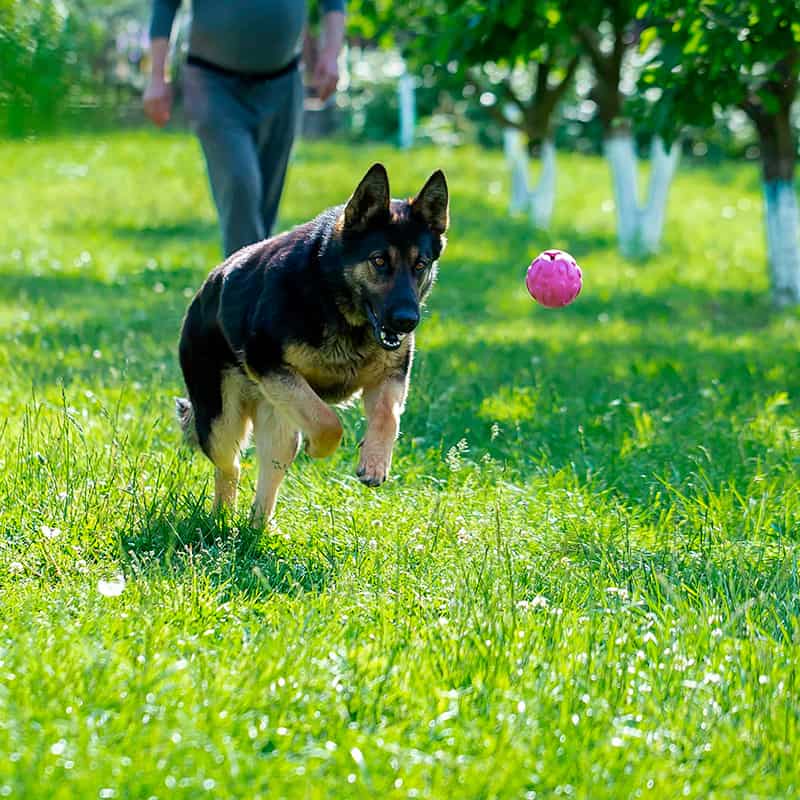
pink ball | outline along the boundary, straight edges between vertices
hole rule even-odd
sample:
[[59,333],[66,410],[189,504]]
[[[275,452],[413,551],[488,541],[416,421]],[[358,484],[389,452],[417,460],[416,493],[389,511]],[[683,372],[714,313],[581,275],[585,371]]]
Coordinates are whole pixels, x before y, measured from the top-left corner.
[[547,250],[540,254],[529,266],[526,277],[526,286],[532,297],[541,305],[550,308],[559,308],[569,304],[578,296],[582,287],[582,273],[575,260],[570,254],[559,250]]

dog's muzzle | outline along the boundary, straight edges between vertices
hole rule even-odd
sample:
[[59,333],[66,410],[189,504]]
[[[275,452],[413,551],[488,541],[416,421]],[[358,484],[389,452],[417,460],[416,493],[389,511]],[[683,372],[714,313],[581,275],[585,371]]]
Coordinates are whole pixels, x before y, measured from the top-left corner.
[[378,316],[370,304],[366,302],[365,307],[367,316],[372,326],[375,339],[382,348],[389,351],[397,350],[401,345],[403,340],[407,334],[400,332],[394,330],[382,323]]

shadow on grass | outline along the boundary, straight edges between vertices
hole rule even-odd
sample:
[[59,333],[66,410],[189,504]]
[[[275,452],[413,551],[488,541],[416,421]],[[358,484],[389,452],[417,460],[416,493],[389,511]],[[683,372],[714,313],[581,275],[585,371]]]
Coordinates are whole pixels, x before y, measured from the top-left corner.
[[[789,337],[763,333],[776,317],[765,298],[734,293],[711,294],[682,288],[650,296],[629,291],[615,300],[612,314],[635,322],[626,329],[608,330],[596,320],[609,306],[589,297],[562,314],[538,318],[535,336],[520,342],[482,339],[470,332],[469,321],[460,320],[451,337],[426,346],[423,331],[404,423],[406,434],[445,451],[465,437],[474,453],[484,452],[509,465],[520,481],[546,464],[550,469],[572,468],[580,478],[597,482],[637,502],[648,503],[660,485],[654,476],[682,486],[700,482],[701,473],[714,483],[731,480],[742,489],[752,477],[755,464],[790,475],[792,468],[791,430],[781,435],[782,394],[799,379],[795,346]],[[479,319],[490,337],[494,320]],[[585,335],[593,326],[598,331],[596,340]]]
[[159,244],[164,244],[174,239],[179,239],[184,242],[201,242],[216,243],[219,238],[219,230],[217,225],[207,220],[199,218],[155,226],[119,225],[110,227],[110,232],[113,237],[120,239],[134,241],[141,247],[149,249],[157,248]]
[[223,595],[233,592],[264,599],[276,593],[293,595],[324,590],[335,576],[338,562],[328,554],[302,546],[271,526],[264,529],[204,509],[205,499],[186,495],[179,498],[172,496],[147,511],[132,532],[120,534],[120,545],[132,566],[143,567],[156,563],[166,572],[193,570],[204,575]]
[[744,332],[764,329],[774,322],[777,313],[765,293],[730,291],[709,291],[675,284],[656,293],[645,293],[634,290],[621,291],[614,294],[613,299],[606,300],[590,294],[582,296],[565,313],[544,315],[543,322],[549,327],[561,326],[575,320],[587,325],[595,325],[602,315],[635,323],[645,328],[654,323],[666,323],[674,326],[672,341],[676,344],[695,328],[714,334]]
[[[763,334],[776,319],[766,295],[751,292],[715,291],[678,284],[645,293],[632,286],[605,300],[590,291],[562,313],[542,312],[530,305],[531,318],[536,314],[536,337],[520,342],[481,341],[469,333],[472,323],[502,329],[511,313],[515,325],[526,320],[518,305],[508,312],[500,301],[520,291],[520,270],[498,267],[494,254],[478,246],[455,265],[446,261],[430,306],[447,322],[454,321],[454,334],[434,347],[426,344],[424,327],[403,430],[445,451],[463,437],[508,462],[522,479],[545,461],[557,468],[573,464],[577,474],[591,477],[645,502],[654,482],[641,476],[680,476],[689,481],[703,447],[712,451],[712,474],[746,476],[757,459],[777,457],[765,433],[760,441],[745,431],[748,420],[759,415],[765,398],[790,386],[797,369],[796,349],[788,338]],[[49,311],[16,332],[15,340],[24,350],[73,353],[69,364],[53,358],[38,358],[36,382],[102,381],[105,385],[133,380],[154,382],[153,367],[160,365],[173,385],[181,383],[175,355],[180,323],[188,301],[183,291],[202,282],[194,268],[144,270],[108,283],[81,273],[35,275],[19,272],[6,275],[0,287],[0,299],[11,306],[36,302]],[[465,236],[499,241],[504,255],[521,243],[544,247],[544,234],[531,233],[527,220],[495,218],[475,203],[460,209],[457,224]],[[153,245],[168,237],[213,238],[217,232],[207,223],[179,221],[171,225],[141,229],[126,225],[115,229],[120,237],[149,237]],[[564,230],[557,233],[575,254],[613,252],[613,235]],[[624,331],[608,329],[600,320],[606,316],[629,323]],[[108,359],[124,369],[124,375],[109,378]],[[490,426],[497,421],[505,433],[494,441]],[[514,403],[515,393],[525,395],[522,411]],[[189,524],[177,526],[182,536],[193,534]],[[101,360],[92,358],[93,347],[109,355]]]
[[120,385],[129,380],[145,381],[152,378],[155,370],[167,360],[171,364],[176,360],[181,321],[189,301],[184,292],[198,288],[204,278],[191,268],[145,270],[109,281],[78,273],[37,275],[18,272],[5,274],[0,285],[0,304],[24,309],[38,306],[32,321],[19,324],[10,333],[17,350],[35,354],[35,371],[30,377],[38,385],[62,382],[67,386],[74,380],[90,381],[98,377],[104,385],[109,385],[111,367],[115,370]]

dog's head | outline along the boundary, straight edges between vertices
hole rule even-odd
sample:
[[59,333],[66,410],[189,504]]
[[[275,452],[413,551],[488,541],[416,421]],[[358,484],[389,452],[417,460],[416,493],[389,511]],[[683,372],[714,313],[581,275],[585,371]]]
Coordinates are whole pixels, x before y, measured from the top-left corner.
[[399,348],[405,336],[415,329],[420,319],[420,308],[435,281],[438,260],[445,247],[449,215],[448,191],[445,176],[441,170],[434,172],[414,198],[402,201],[391,200],[387,171],[381,163],[371,167],[345,206],[337,225],[340,232],[345,281],[354,303],[353,311],[371,324],[377,342],[387,351]]

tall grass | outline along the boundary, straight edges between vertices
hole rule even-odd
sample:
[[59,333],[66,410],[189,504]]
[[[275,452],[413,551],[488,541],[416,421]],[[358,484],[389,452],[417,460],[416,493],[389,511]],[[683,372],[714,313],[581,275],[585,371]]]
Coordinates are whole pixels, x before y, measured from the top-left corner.
[[[798,604],[800,319],[769,309],[757,185],[749,168],[682,171],[672,193],[664,255],[643,264],[624,261],[615,253],[609,179],[599,159],[563,157],[555,229],[548,239],[505,213],[506,177],[499,156],[474,150],[448,152],[305,144],[296,155],[282,215],[287,227],[346,197],[373,159],[387,162],[395,195],[411,194],[438,165],[447,169],[453,196],[451,239],[420,335],[411,393],[390,482],[376,491],[363,488],[354,476],[361,411],[343,411],[346,439],[337,456],[317,463],[301,455],[286,481],[275,526],[262,533],[245,524],[256,464],[246,456],[240,513],[228,520],[209,516],[210,465],[179,447],[170,398],[182,392],[175,345],[186,301],[218,257],[218,237],[197,146],[183,135],[125,134],[0,145],[4,211],[0,227],[0,464],[0,795],[20,798],[275,797],[297,798],[790,797],[798,794]],[[585,290],[574,305],[558,313],[536,307],[524,292],[523,271],[534,254],[549,246],[568,248],[584,267]]]

